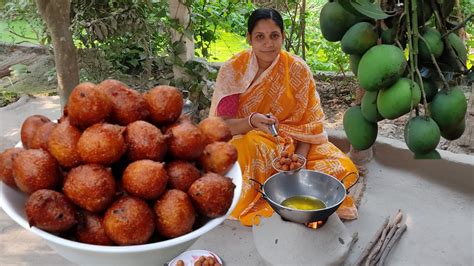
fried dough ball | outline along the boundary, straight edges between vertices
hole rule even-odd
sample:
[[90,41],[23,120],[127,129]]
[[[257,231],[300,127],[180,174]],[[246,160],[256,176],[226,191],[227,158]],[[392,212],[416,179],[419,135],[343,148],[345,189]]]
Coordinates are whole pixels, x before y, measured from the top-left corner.
[[25,204],[25,211],[30,227],[35,226],[49,232],[62,232],[68,230],[77,223],[74,205],[61,193],[47,189],[40,189],[30,195]]
[[114,203],[106,212],[104,218],[103,223],[107,236],[119,245],[137,245],[146,243],[152,235],[155,227],[153,210],[148,206],[146,202],[138,198],[129,196],[125,196]]
[[109,115],[112,109],[112,103],[111,101],[105,92],[97,89],[95,84],[89,82],[85,82],[76,86],[71,93],[69,98],[67,111],[71,124],[80,128],[86,128],[94,124],[104,121]]
[[194,160],[198,158],[201,154],[205,147],[204,140],[203,136],[199,128],[186,118],[183,118],[178,121],[169,127],[166,131],[165,135],[168,135],[167,141],[169,152],[171,156],[177,159],[190,160]]
[[82,159],[85,163],[94,163],[108,165],[113,163],[119,160],[121,156],[125,153],[126,149],[125,141],[123,135],[125,128],[120,126],[104,123],[99,123],[87,128],[82,134],[78,142],[77,147],[79,153]]
[[205,141],[204,141],[206,145],[212,143],[218,141],[226,142],[232,139],[232,135],[230,129],[222,118],[218,117],[210,117],[201,121],[198,126],[203,134]]
[[150,160],[139,160],[128,165],[123,174],[122,181],[123,188],[132,195],[145,199],[156,199],[164,192],[168,179],[167,173],[162,163],[157,162]]
[[208,217],[213,218],[224,215],[230,207],[233,199],[235,186],[230,178],[221,176],[221,175],[215,173],[209,172],[194,182],[191,186],[188,191],[189,196],[192,198],[194,205],[198,209],[199,213]]
[[19,152],[13,159],[12,167],[14,179],[16,184],[21,191],[30,194],[40,189],[53,189],[60,183],[60,174],[57,162],[48,152],[40,149],[32,149]]
[[50,122],[50,119],[42,115],[32,115],[27,118],[23,123],[21,129],[21,140],[24,148],[28,149],[30,146],[31,141],[38,128],[42,125],[47,122]]
[[102,211],[109,207],[113,201],[116,191],[116,186],[115,181],[110,169],[109,169],[97,164],[88,164],[86,165],[82,165],[72,169],[68,174],[65,180],[63,187],[64,194],[73,202],[84,209],[96,213]]
[[99,245],[107,245],[109,246],[114,245],[114,242],[106,235],[103,224],[103,217],[99,216],[98,214],[94,214],[87,211],[80,211],[78,217],[78,225],[75,231],[75,236],[78,241],[84,243]]
[[116,123],[120,125],[125,126],[133,122],[138,120],[142,120],[146,119],[148,115],[148,111],[146,107],[145,102],[142,95],[138,92],[130,88],[122,82],[112,79],[108,79],[103,81],[97,85],[97,89],[105,92],[108,96],[112,103],[111,120]]
[[236,148],[231,144],[227,142],[213,142],[205,147],[204,151],[199,158],[199,161],[203,168],[207,172],[212,172],[217,173],[223,175],[228,172],[233,165],[237,160],[238,154]]
[[76,167],[82,163],[82,160],[78,151],[77,146],[79,140],[81,135],[81,131],[77,128],[69,123],[69,119],[66,119],[61,122],[52,130],[48,143],[49,151],[56,159],[61,166],[68,168]]
[[154,206],[154,210],[157,218],[156,223],[158,233],[164,237],[173,238],[183,235],[192,231],[192,228],[196,219],[196,212],[188,195],[184,191],[173,189],[165,192],[156,202]]
[[17,156],[17,154],[25,150],[22,148],[9,148],[0,153],[0,181],[2,181],[7,185],[11,187],[17,187],[14,179],[13,174],[12,166],[13,158]]
[[47,122],[42,125],[38,127],[37,131],[34,133],[33,137],[30,142],[30,147],[28,148],[35,149],[42,149],[48,151],[49,151],[49,148],[48,143],[51,133],[53,130],[57,125],[56,123],[51,122]]
[[170,188],[178,189],[182,191],[187,192],[192,183],[200,177],[200,172],[192,163],[185,161],[180,160],[176,160],[169,163],[167,163],[165,167],[169,177],[169,181],[168,183]]
[[158,161],[162,161],[166,154],[167,150],[166,137],[161,133],[160,129],[149,123],[144,121],[137,121],[128,125],[125,132],[125,141],[128,147],[127,157],[130,161],[134,161],[144,159],[148,159]]
[[183,98],[181,92],[176,88],[171,86],[161,85],[162,86],[157,86],[152,89],[144,94],[144,98],[152,120],[155,123],[160,124],[167,124],[175,122],[180,116],[182,111],[183,105]]

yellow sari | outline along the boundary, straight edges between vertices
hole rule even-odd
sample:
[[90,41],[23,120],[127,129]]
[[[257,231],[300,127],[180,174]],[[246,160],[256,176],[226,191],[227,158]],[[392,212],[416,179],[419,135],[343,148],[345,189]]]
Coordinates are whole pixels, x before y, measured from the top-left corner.
[[[269,68],[265,71],[252,83],[258,70],[257,59],[250,49],[237,55],[225,63],[220,69],[215,88],[211,105],[210,116],[214,115],[238,118],[248,117],[253,111],[265,114],[272,113],[279,120],[279,134],[290,138],[278,137],[294,151],[296,142],[301,141],[311,144],[307,157],[307,169],[320,171],[336,177],[340,180],[350,172],[356,173],[347,177],[344,182],[347,187],[353,184],[358,178],[357,169],[349,158],[329,141],[323,126],[324,114],[321,108],[319,96],[315,87],[315,83],[310,70],[304,61],[298,57],[282,51]],[[243,135],[236,136],[230,141],[238,149],[238,161],[241,168],[244,181],[241,197],[231,216],[245,225],[251,225],[258,222],[258,216],[270,217],[274,211],[255,189],[255,183],[249,179],[255,179],[262,183],[275,172],[271,165],[271,161],[279,156],[276,141],[272,136],[262,131],[253,130]],[[351,198],[347,197],[341,206],[337,211],[339,216],[346,219],[357,219],[357,210]]]

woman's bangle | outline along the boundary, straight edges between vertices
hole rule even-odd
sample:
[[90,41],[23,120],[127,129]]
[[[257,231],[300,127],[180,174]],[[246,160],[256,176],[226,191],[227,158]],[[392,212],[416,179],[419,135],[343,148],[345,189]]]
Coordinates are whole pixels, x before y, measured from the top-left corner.
[[248,123],[251,128],[255,129],[256,127],[252,124],[251,120],[254,115],[258,113],[256,112],[254,112],[250,114],[248,118]]

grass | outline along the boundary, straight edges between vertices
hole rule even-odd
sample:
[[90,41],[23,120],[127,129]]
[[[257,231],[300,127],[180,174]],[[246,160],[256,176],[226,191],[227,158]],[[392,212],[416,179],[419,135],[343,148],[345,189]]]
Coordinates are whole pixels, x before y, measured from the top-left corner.
[[212,44],[210,48],[211,57],[209,59],[210,62],[224,62],[226,61],[236,54],[248,48],[249,48],[245,38],[239,35],[232,33],[222,31],[220,34],[220,38],[217,42]]

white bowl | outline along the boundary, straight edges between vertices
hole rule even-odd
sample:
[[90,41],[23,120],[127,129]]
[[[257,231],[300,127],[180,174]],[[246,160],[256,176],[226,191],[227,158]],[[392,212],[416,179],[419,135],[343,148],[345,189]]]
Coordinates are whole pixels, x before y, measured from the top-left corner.
[[199,228],[189,233],[179,237],[164,241],[148,244],[129,246],[103,246],[80,243],[56,236],[40,229],[29,226],[24,210],[24,205],[27,198],[26,194],[18,190],[5,185],[3,182],[0,182],[0,204],[7,215],[11,217],[16,223],[44,239],[48,245],[58,252],[58,254],[73,262],[78,264],[97,265],[111,264],[118,265],[162,265],[168,262],[179,254],[187,249],[202,235],[208,232],[223,222],[230,214],[235,207],[240,197],[242,188],[242,177],[240,168],[237,161],[225,176],[230,177],[235,185],[234,195],[232,203],[226,215],[212,219]]

